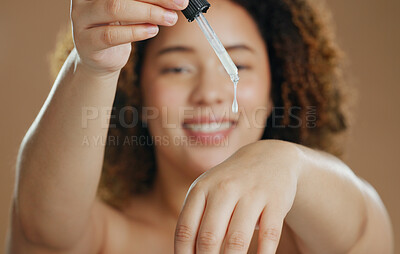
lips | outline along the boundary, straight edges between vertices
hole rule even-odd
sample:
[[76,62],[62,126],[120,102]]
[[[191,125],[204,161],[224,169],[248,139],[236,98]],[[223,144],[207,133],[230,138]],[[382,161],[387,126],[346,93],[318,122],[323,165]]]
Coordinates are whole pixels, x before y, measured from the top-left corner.
[[237,121],[232,119],[226,118],[195,117],[197,118],[189,119],[185,120],[182,126],[186,134],[191,138],[196,140],[203,144],[210,145],[214,144],[219,143],[225,139],[227,139],[231,132],[236,127]]
[[218,122],[202,123],[184,124],[184,128],[188,129],[194,132],[211,133],[212,133],[229,129],[230,128],[233,126],[233,122],[227,121],[219,123]]

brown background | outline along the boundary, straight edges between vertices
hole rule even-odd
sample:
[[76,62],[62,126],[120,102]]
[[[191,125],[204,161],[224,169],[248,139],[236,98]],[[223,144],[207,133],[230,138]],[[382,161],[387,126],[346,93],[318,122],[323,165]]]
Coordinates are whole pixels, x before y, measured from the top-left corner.
[[[399,200],[400,188],[400,155],[399,151],[400,135],[400,14],[400,0],[327,0],[332,10],[339,42],[347,54],[350,64],[347,70],[347,76],[351,75],[351,81],[358,90],[358,100],[352,134],[348,140],[346,161],[357,174],[370,182],[379,192],[390,214],[394,227],[396,243],[400,245],[400,204]],[[45,0],[25,1],[0,0],[0,113],[1,118],[0,133],[0,253],[4,246],[5,233],[8,222],[9,205],[13,188],[15,159],[20,142],[40,109],[53,83],[50,77],[47,58],[49,53],[54,47],[57,31],[69,23],[69,1],[49,1]]]

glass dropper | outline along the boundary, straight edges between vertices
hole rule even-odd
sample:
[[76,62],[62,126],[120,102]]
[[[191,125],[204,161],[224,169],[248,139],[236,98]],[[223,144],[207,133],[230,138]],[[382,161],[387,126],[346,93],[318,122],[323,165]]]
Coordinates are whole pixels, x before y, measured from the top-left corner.
[[206,19],[203,14],[207,12],[211,5],[209,4],[207,0],[189,0],[189,3],[186,9],[182,11],[182,12],[190,23],[195,19],[218,57],[224,67],[226,71],[229,75],[234,85],[234,100],[232,106],[232,111],[237,114],[238,111],[238,105],[236,97],[237,85],[239,79],[238,70],[236,66],[233,62],[231,58],[213,30]]
[[199,26],[217,55],[220,60],[226,71],[229,75],[233,83],[235,83],[235,84],[239,81],[238,70],[236,66],[227,52],[225,48],[220,41],[217,36],[202,13],[199,13],[195,18]]

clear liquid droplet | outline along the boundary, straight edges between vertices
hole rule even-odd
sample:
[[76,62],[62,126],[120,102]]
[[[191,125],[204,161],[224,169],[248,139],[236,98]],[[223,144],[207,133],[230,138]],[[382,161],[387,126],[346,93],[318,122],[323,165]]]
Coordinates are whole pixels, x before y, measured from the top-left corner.
[[238,109],[237,96],[236,97],[237,91],[237,83],[238,83],[235,79],[234,84],[234,100],[232,106],[232,112],[234,113],[238,113]]
[[232,105],[232,112],[234,113],[238,113],[238,104],[236,99],[235,99]]

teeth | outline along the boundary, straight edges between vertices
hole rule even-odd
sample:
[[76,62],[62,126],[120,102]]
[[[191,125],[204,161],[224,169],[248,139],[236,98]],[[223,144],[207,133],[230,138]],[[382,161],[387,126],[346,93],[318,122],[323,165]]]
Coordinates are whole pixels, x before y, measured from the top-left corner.
[[221,122],[223,123],[211,122],[213,123],[197,124],[187,124],[184,126],[188,129],[190,129],[195,132],[211,133],[214,132],[229,129],[232,125],[232,123],[230,122]]

